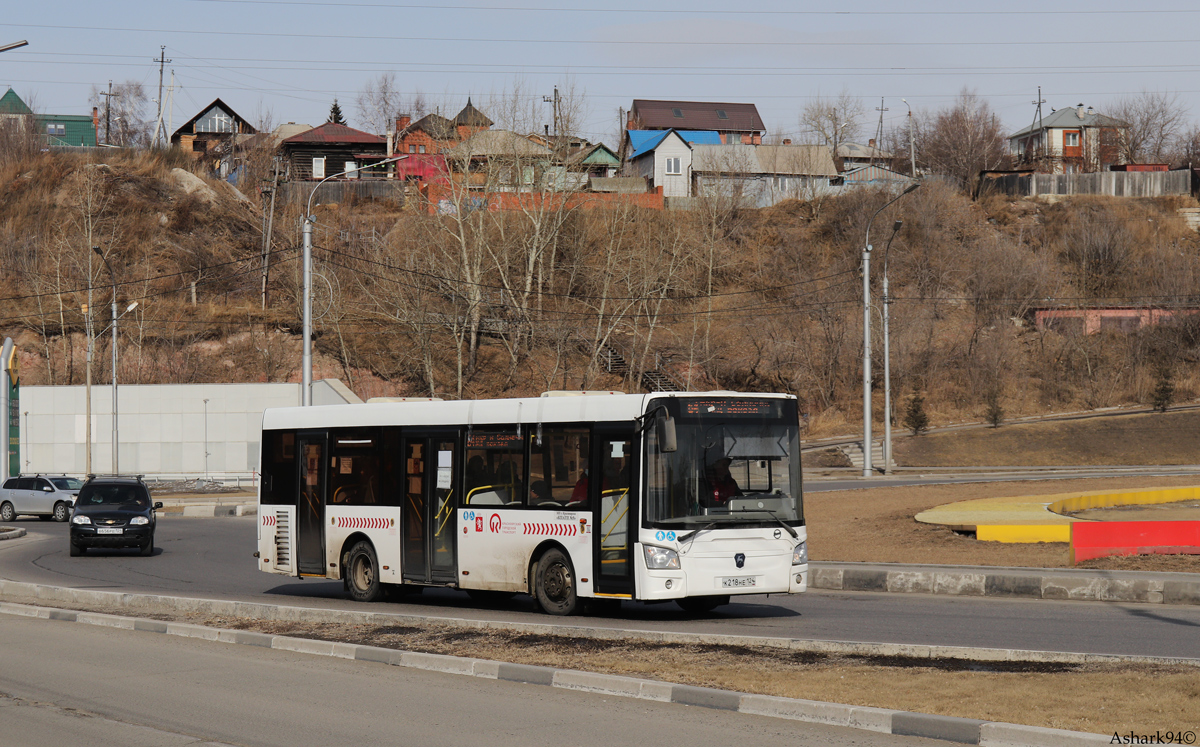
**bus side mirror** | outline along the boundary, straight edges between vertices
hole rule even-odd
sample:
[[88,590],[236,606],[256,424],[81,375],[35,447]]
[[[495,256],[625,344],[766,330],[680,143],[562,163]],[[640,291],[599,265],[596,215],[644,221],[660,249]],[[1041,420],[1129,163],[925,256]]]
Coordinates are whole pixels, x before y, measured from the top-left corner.
[[674,419],[669,415],[664,413],[661,417],[656,420],[656,433],[659,451],[663,453],[671,453],[677,451],[677,442],[675,424]]

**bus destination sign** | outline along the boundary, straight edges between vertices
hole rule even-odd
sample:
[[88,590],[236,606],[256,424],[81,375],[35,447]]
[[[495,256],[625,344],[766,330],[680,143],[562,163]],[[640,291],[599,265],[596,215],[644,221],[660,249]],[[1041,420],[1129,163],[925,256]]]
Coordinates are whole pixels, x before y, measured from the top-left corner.
[[779,404],[782,400],[766,399],[722,399],[688,399],[682,400],[684,406],[683,411],[684,415],[748,417],[777,417],[779,413]]

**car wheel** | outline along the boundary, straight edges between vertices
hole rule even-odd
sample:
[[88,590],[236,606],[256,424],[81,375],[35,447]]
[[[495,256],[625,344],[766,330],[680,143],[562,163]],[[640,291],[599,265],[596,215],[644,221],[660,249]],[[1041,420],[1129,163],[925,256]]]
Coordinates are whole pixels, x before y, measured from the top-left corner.
[[70,510],[68,506],[65,502],[57,502],[54,508],[53,519],[57,522],[66,522],[69,518]]
[[6,501],[0,507],[0,521],[10,522],[15,519],[16,515],[13,505]]
[[574,614],[578,602],[572,565],[566,555],[560,549],[550,549],[539,560],[535,576],[535,590],[536,600],[543,610],[549,614],[563,616]]
[[81,547],[73,542],[69,544],[69,553],[71,557],[77,557],[83,555],[85,552],[85,548]]
[[686,612],[694,614],[700,614],[710,612],[720,605],[728,604],[729,600],[729,596],[701,596],[697,597],[689,597],[675,600],[677,605]]
[[140,556],[150,556],[153,554],[154,546],[154,539],[152,534],[149,539],[140,547]]
[[354,600],[364,602],[373,602],[381,597],[381,585],[378,572],[379,566],[375,552],[371,544],[365,541],[360,541],[354,545],[348,553],[344,571],[346,575],[346,588]]

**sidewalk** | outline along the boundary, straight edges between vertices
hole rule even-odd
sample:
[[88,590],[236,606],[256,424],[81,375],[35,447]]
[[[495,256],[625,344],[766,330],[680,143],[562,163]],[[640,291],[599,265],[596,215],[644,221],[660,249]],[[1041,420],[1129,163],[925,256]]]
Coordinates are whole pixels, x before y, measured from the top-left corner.
[[158,510],[159,517],[184,516],[193,517],[240,516],[257,515],[257,498],[255,493],[247,492],[238,493],[193,493],[154,495],[153,500],[163,502],[163,508]]

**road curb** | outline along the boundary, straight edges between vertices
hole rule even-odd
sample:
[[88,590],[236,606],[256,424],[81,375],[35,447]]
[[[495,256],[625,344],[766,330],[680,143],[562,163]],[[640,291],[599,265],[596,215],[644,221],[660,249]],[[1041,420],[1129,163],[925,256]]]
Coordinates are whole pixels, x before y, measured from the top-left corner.
[[158,511],[158,518],[175,517],[236,517],[257,515],[257,504],[185,504],[183,505],[168,506]]
[[1188,573],[1118,572],[1065,569],[913,566],[874,564],[817,562],[810,565],[809,589],[865,592],[919,593],[943,595],[1041,599],[1059,601],[1097,601],[1149,604],[1200,605],[1200,574]]
[[0,541],[19,538],[26,535],[26,530],[22,528],[0,527]]
[[410,667],[459,676],[471,676],[663,702],[858,729],[904,736],[914,736],[988,747],[1015,745],[1037,745],[1047,747],[1085,747],[1110,743],[1111,737],[1104,735],[877,708],[767,696],[635,678],[444,655],[422,654],[366,645],[339,643],[193,625],[162,624],[156,621],[0,602],[0,613],[199,638],[236,645],[251,645],[312,655],[352,659],[392,666]]
[[[365,625],[398,625],[465,629],[514,631],[529,635],[544,635],[601,640],[635,640],[652,643],[695,645],[747,646],[829,655],[901,657],[919,660],[954,660],[984,662],[1025,662],[1071,664],[1136,664],[1200,666],[1200,659],[949,646],[918,644],[872,643],[830,640],[781,638],[592,627],[580,625],[465,620],[453,618],[407,614],[287,606],[258,603],[91,590],[46,586],[0,579],[0,606],[34,600],[85,606],[114,606],[147,613],[192,613],[276,621]],[[180,623],[167,623],[167,632]]]

